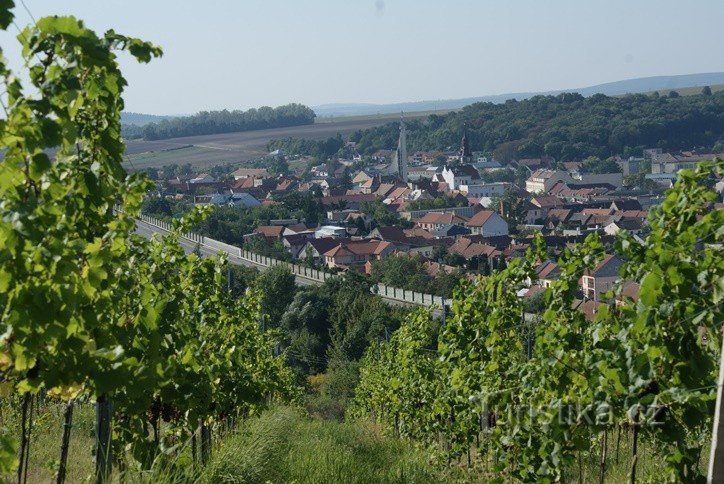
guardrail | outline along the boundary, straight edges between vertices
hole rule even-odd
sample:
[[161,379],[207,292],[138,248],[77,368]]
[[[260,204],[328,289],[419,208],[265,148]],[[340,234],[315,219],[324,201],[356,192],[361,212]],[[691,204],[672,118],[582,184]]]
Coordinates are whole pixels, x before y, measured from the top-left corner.
[[[269,267],[276,265],[286,265],[295,276],[320,284],[332,277],[333,274],[308,267],[303,265],[295,264],[248,251],[232,245],[195,233],[184,233],[181,237],[209,249],[222,252],[229,256],[260,266]],[[440,296],[392,287],[380,283],[372,287],[377,294],[386,299],[415,305],[440,307],[449,306],[451,301]],[[171,231],[172,227],[170,223],[145,215],[141,215],[137,218],[141,221],[165,231]]]

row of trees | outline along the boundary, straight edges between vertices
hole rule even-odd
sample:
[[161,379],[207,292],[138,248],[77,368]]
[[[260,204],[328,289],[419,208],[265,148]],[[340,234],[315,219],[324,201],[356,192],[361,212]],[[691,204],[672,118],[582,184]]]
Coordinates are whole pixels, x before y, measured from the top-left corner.
[[292,155],[312,156],[323,161],[339,153],[344,147],[344,142],[340,132],[336,135],[323,140],[317,140],[301,138],[295,138],[289,137],[281,139],[272,139],[267,144],[267,151],[282,150],[286,153]]
[[312,109],[301,104],[292,103],[274,108],[265,106],[244,111],[239,110],[203,111],[191,116],[187,116],[163,120],[157,123],[150,123],[140,128],[130,126],[124,127],[124,135],[128,137],[136,137],[140,135],[147,140],[156,140],[187,136],[217,134],[313,124],[316,116]]
[[[690,482],[699,478],[698,462],[709,438],[721,344],[724,263],[720,247],[724,239],[724,211],[710,209],[716,195],[701,185],[710,173],[710,167],[682,173],[679,182],[650,214],[651,234],[642,242],[625,233],[616,242],[616,254],[627,261],[620,276],[641,286],[638,302],[625,298],[617,287],[608,303],[598,306],[594,321],[587,321],[575,304],[579,279],[605,255],[598,236],[592,235],[582,244],[565,252],[560,261],[561,277],[546,291],[541,323],[533,323],[523,317],[523,305],[514,291],[528,279],[535,280],[535,264],[547,256],[540,240],[524,259],[512,262],[506,269],[463,286],[455,293],[451,313],[441,328],[422,310],[407,319],[389,341],[367,350],[352,415],[376,418],[399,435],[441,448],[448,456],[472,455],[476,461],[490,459],[492,473],[525,481],[560,481],[576,478],[571,472],[582,459],[594,458],[600,465],[601,480],[606,476],[608,436],[623,431],[632,434],[630,478],[635,479],[638,441],[648,440],[660,466],[659,479]],[[719,177],[724,173],[724,161],[714,167]]]
[[[222,285],[223,260],[202,259],[195,254],[186,254],[179,243],[179,234],[202,220],[201,211],[175,222],[175,231],[162,239],[147,240],[135,235],[135,215],[152,184],[143,176],[127,174],[122,168],[123,148],[120,133],[121,94],[126,83],[117,66],[116,50],[126,50],[143,63],[161,54],[159,47],[109,31],[100,37],[73,17],[45,17],[19,35],[28,75],[16,75],[0,62],[0,74],[7,90],[6,119],[0,122],[0,146],[5,153],[0,169],[0,261],[0,392],[23,408],[19,442],[4,428],[0,433],[0,474],[17,468],[18,482],[26,481],[34,395],[41,393],[68,401],[58,469],[58,482],[63,482],[72,422],[72,401],[96,400],[97,410],[95,455],[99,482],[107,478],[112,462],[135,461],[148,467],[159,457],[176,452],[196,431],[264,405],[270,397],[292,398],[295,393],[292,376],[281,357],[274,356],[275,334],[260,331],[260,302],[257,294],[234,300]],[[12,1],[0,7],[0,28],[12,23]],[[20,79],[29,77],[31,85],[27,95]],[[168,422],[161,437],[161,419]],[[208,444],[208,431],[202,441]]]
[[[503,104],[476,103],[446,115],[432,115],[425,119],[408,121],[408,150],[433,150],[445,147],[453,149],[458,147],[461,135],[466,129],[472,149],[492,153],[501,161],[530,157],[550,156],[560,161],[576,160],[594,156],[604,159],[614,155],[639,155],[643,147],[660,147],[666,150],[690,149],[701,146],[711,147],[724,136],[724,92],[688,96],[649,96],[641,94],[613,97],[598,94],[587,98],[575,93],[566,93],[555,96],[538,96],[522,101],[510,100]],[[349,139],[356,142],[359,153],[368,154],[395,146],[399,128],[395,123],[357,131]]]

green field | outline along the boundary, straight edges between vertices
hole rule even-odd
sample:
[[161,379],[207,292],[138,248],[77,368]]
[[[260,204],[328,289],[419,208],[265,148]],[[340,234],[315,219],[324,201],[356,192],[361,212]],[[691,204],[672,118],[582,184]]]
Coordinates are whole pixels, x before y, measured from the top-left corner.
[[202,169],[223,164],[237,163],[240,161],[237,153],[229,151],[221,150],[198,146],[190,146],[178,149],[155,151],[151,151],[129,155],[124,158],[124,164],[128,170],[142,170],[150,167],[159,168],[165,165],[171,165],[175,164],[182,165],[188,163],[192,164],[196,169]]

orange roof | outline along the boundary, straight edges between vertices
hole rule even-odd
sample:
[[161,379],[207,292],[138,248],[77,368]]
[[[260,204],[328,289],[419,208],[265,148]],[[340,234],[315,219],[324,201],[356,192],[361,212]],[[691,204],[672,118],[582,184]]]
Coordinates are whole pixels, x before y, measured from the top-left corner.
[[281,237],[284,230],[284,226],[260,226],[256,228],[255,232],[263,235],[266,237]]
[[417,224],[448,224],[463,223],[467,221],[467,219],[463,217],[459,216],[452,212],[427,212],[424,216],[417,220]]
[[494,216],[495,212],[488,210],[481,210],[472,217],[468,222],[468,226],[477,227],[482,227],[490,218]]

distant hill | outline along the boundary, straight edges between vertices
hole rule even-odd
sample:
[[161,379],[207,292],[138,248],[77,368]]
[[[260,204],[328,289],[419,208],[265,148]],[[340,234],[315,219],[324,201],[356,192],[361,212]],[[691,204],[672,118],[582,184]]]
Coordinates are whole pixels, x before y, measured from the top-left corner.
[[121,112],[121,120],[122,124],[139,126],[143,126],[150,123],[155,123],[161,121],[165,119],[172,119],[176,116],[155,115],[130,112]]
[[[432,115],[425,119],[417,119],[406,121],[408,152],[458,148],[463,131],[467,133],[471,149],[491,154],[500,161],[525,158],[551,157],[558,161],[582,160],[591,155],[603,159],[613,155],[639,155],[644,147],[659,147],[667,151],[702,148],[720,150],[724,139],[724,90],[708,95],[671,96],[667,95],[634,94],[625,96],[610,96],[598,94],[585,97],[578,93],[563,93],[556,95],[539,95],[529,99],[499,103],[476,103],[444,115]],[[350,140],[357,143],[356,149],[362,154],[370,154],[380,149],[388,149],[395,146],[399,132],[399,125],[393,121],[387,124],[352,133]]]
[[468,98],[386,104],[340,103],[315,106],[313,108],[318,117],[341,116],[350,116],[435,110],[450,109],[458,109],[477,102],[485,102],[502,103],[509,99],[524,100],[540,94],[549,95],[555,95],[565,92],[576,92],[584,96],[589,96],[599,93],[611,96],[615,96],[630,93],[641,93],[653,91],[672,90],[683,88],[710,86],[724,84],[724,72],[638,78],[607,83],[587,87],[541,92],[527,92],[509,93]]

